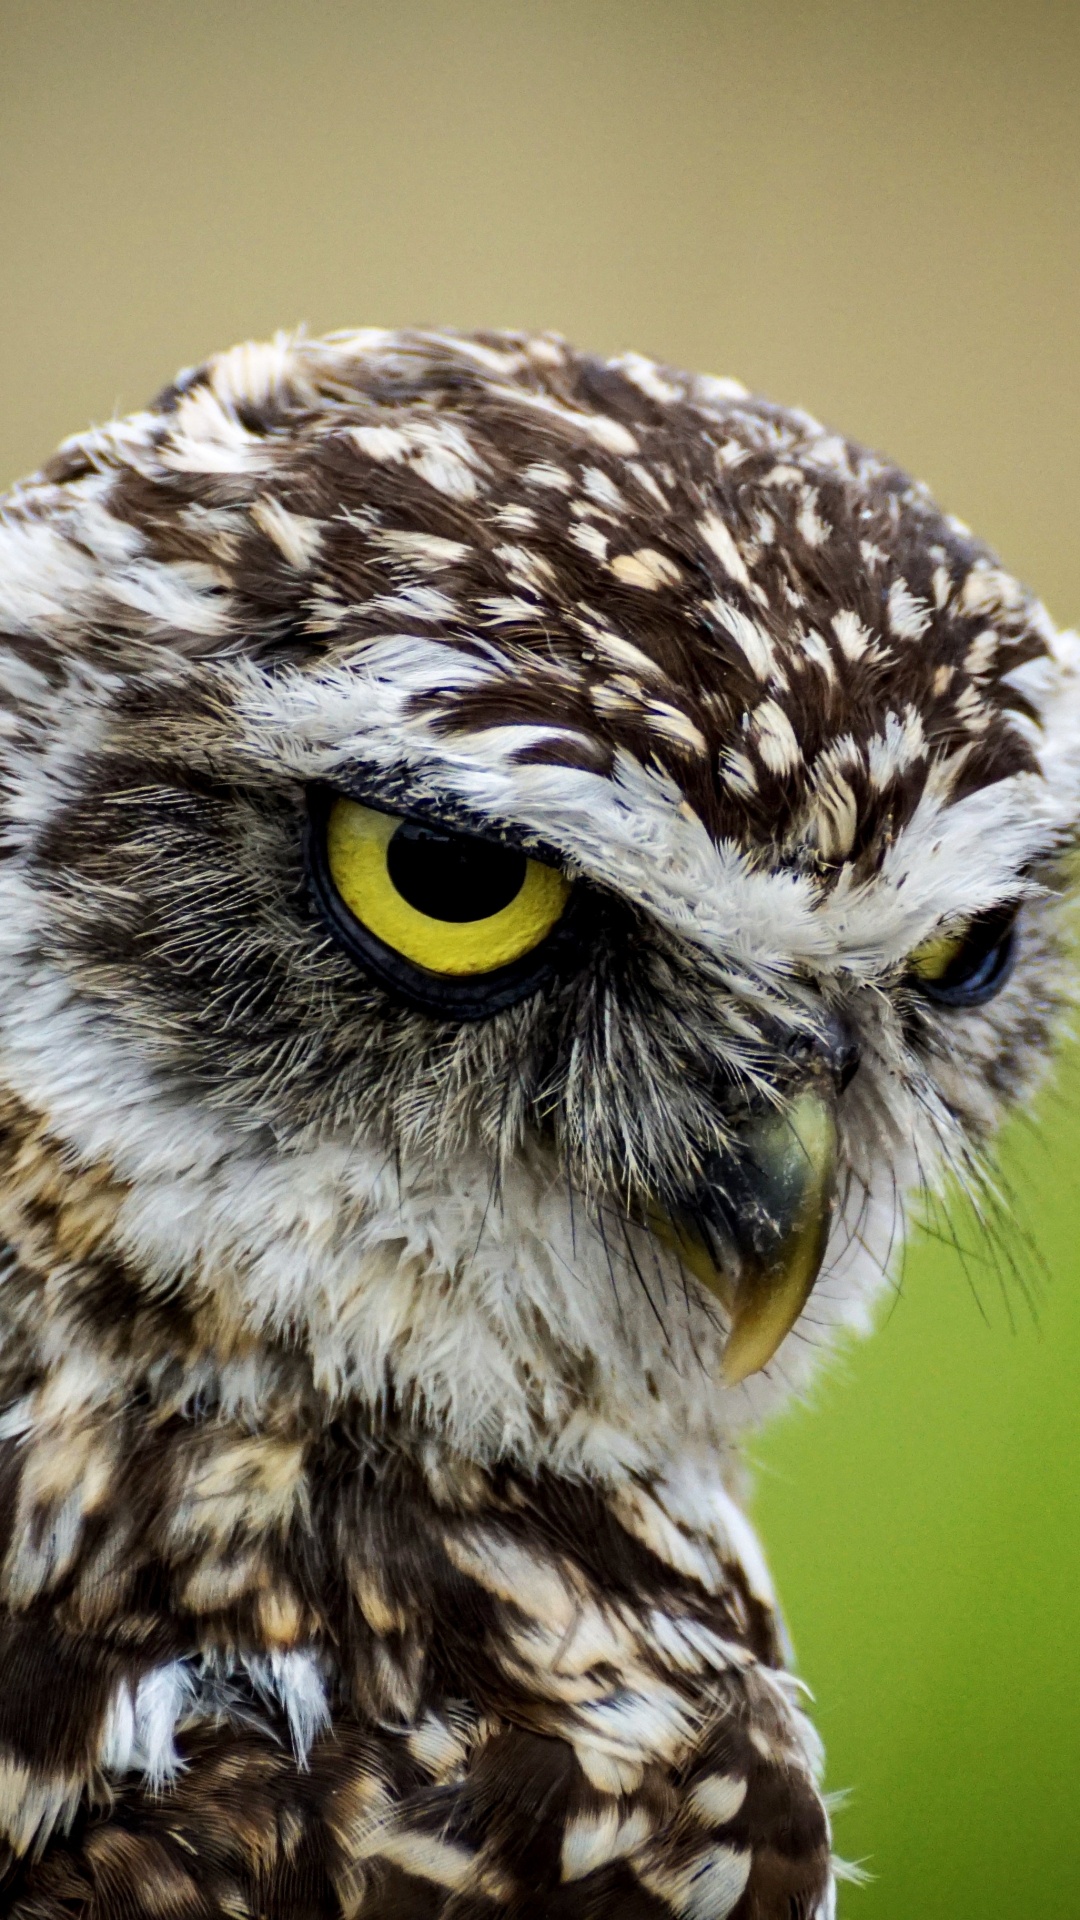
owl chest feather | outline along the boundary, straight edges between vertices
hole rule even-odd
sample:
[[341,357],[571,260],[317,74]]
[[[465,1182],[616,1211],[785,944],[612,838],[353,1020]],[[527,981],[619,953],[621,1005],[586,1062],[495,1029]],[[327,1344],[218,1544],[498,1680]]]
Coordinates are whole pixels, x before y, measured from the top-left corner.
[[255,1419],[181,1390],[163,1355],[120,1395],[77,1398],[69,1362],[9,1393],[2,1446],[6,1536],[0,1628],[0,1807],[5,1863],[4,1911],[22,1916],[134,1914],[429,1915],[759,1916],[827,1911],[828,1827],[815,1784],[816,1744],[782,1664],[777,1626],[752,1534],[722,1481],[631,1478],[608,1487],[505,1465],[481,1468],[385,1411],[380,1421],[345,1405],[328,1418],[297,1365],[280,1361],[279,1392]]

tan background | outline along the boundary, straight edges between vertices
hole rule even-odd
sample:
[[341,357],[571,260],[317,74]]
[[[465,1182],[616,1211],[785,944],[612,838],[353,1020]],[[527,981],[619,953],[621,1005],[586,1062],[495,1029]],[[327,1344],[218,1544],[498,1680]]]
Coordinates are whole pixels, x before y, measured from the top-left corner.
[[[181,366],[236,338],[306,321],[314,328],[421,320],[554,326],[599,349],[630,346],[743,379],[885,448],[930,481],[1066,619],[1080,617],[1080,382],[1077,377],[1080,6],[1028,5],[567,0],[425,4],[419,0],[0,0],[0,482],[32,467],[64,433],[141,401]],[[1051,1276],[1035,1339],[1014,1282],[975,1253],[970,1294],[956,1257],[940,1250],[915,1259],[898,1309],[811,1420],[801,1416],[765,1448],[764,1521],[831,1750],[830,1782],[857,1788],[839,1837],[879,1875],[871,1891],[845,1895],[845,1911],[871,1920],[1072,1915],[1080,1910],[1080,1836],[1075,1785],[1080,1759],[1080,1476],[1077,1131],[1075,1075],[1026,1160],[1012,1158]]]
[[1061,615],[1080,613],[1077,510],[1080,389],[1077,377],[1080,7],[1029,4],[683,4],[681,0],[562,0],[562,4],[364,4],[362,0],[1,0],[0,22],[0,478],[24,470],[83,422],[138,403],[176,368],[233,339],[307,321],[312,328],[419,320],[552,325],[599,349],[632,345],[687,364],[736,373],[783,400],[800,402],[909,463],[1038,585]]

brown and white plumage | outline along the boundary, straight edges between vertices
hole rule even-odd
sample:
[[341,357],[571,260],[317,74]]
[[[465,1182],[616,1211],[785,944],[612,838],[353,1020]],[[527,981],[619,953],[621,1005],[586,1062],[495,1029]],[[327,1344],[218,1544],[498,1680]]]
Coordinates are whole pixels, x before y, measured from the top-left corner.
[[[242,347],[183,377],[146,412],[76,439],[4,504],[0,532],[3,855],[0,871],[0,1476],[0,1812],[6,1913],[41,1920],[197,1916],[825,1920],[834,1899],[817,1742],[789,1673],[766,1569],[740,1505],[739,1436],[801,1385],[840,1330],[865,1326],[902,1234],[902,1198],[955,1176],[977,1191],[985,1141],[1043,1067],[1064,986],[1059,874],[1080,806],[1076,643],[907,477],[808,418],[639,358],[587,359],[553,337],[368,333]],[[337,794],[561,869],[574,902],[544,977],[458,1015],[421,976],[371,971],[319,879],[320,808]]]

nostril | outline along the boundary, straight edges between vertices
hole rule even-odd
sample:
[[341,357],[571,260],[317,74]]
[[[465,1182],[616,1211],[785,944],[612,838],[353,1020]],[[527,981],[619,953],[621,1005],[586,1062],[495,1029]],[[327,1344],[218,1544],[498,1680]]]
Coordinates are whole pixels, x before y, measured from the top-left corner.
[[831,1074],[838,1094],[842,1094],[851,1083],[860,1063],[860,1046],[851,1027],[840,1015],[830,1014],[817,1038],[817,1050],[820,1058]]
[[833,1059],[832,1067],[838,1094],[842,1094],[850,1084],[858,1069],[860,1061],[860,1048],[855,1041],[851,1040],[844,1050]]

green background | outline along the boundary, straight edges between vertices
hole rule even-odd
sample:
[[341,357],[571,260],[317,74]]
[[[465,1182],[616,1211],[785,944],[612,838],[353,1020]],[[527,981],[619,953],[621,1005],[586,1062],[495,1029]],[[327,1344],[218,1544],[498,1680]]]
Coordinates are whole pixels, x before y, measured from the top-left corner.
[[926,1916],[1065,1917],[1080,1913],[1080,1654],[1080,1302],[1077,1298],[1080,1060],[1071,1052],[1032,1129],[1016,1124],[1002,1144],[1001,1175],[1021,1226],[998,1235],[997,1255],[969,1215],[956,1208],[950,1224],[964,1253],[925,1238],[913,1246],[875,1340],[851,1352],[816,1393],[816,1405],[792,1412],[760,1442],[757,1510],[828,1753],[828,1785],[852,1793],[836,1820],[838,1851],[874,1872],[869,1888],[845,1890],[840,1912],[857,1920]]
[[[891,451],[992,542],[1064,622],[1080,615],[1080,111],[1080,6],[1070,3],[609,0],[0,0],[0,483],[35,465],[62,435],[147,397],[179,367],[234,339],[307,320],[313,328],[423,320],[553,326],[598,349],[632,347],[744,380]],[[758,1510],[829,1751],[830,1784],[853,1794],[838,1823],[840,1847],[875,1873],[873,1885],[842,1896],[848,1920],[1051,1920],[1080,1912],[1080,1684],[1078,1680],[1080,1257],[1080,1064],[1004,1146],[1004,1167],[1045,1266],[1036,1325],[1007,1259],[1039,1281],[1017,1227],[1002,1255],[1003,1282],[968,1220],[955,1225],[972,1259],[929,1241],[915,1249],[877,1339],[839,1362],[815,1398],[761,1440]]]

